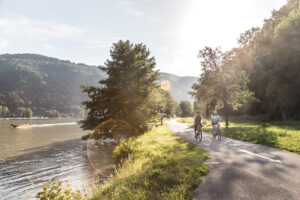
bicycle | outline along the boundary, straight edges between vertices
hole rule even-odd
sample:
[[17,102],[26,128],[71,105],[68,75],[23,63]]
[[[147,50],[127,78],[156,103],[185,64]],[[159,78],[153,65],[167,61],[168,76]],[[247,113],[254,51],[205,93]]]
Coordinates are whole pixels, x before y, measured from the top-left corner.
[[196,141],[200,141],[198,142],[202,141],[202,126],[205,125],[205,122],[201,124],[197,124],[196,132],[195,133],[195,137]]
[[217,123],[213,128],[213,137],[215,140],[216,136],[218,140],[221,140],[221,131],[219,123]]

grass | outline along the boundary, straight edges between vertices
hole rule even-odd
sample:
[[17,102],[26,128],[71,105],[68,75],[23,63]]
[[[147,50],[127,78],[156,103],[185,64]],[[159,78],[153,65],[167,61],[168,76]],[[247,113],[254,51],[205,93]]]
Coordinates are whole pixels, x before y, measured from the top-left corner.
[[150,131],[139,137],[130,139],[121,143],[114,151],[114,158],[121,163],[121,167],[116,170],[115,177],[104,184],[99,186],[98,190],[91,199],[116,199],[120,200],[143,199],[191,199],[194,190],[202,180],[203,175],[208,174],[209,168],[202,162],[209,156],[204,150],[192,144],[185,141],[168,130],[166,126],[161,126]]
[[194,123],[194,121],[193,117],[184,117],[186,118],[181,118],[177,120],[177,122],[182,123]]
[[[237,117],[235,118],[230,118],[229,125],[228,129],[225,127],[225,123],[221,121],[221,126],[222,134],[227,137],[264,145],[281,149],[293,152],[300,154],[300,121],[273,121],[267,122],[263,121],[258,118],[245,118]],[[212,128],[210,123],[208,123],[203,127],[203,131],[211,132]],[[192,118],[183,120],[193,124]]]

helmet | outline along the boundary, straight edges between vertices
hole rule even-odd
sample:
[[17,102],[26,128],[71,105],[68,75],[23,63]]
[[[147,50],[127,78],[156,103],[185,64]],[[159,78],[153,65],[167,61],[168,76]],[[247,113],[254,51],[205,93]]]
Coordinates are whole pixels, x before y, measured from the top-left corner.
[[215,110],[214,109],[213,114],[217,114],[217,111]]

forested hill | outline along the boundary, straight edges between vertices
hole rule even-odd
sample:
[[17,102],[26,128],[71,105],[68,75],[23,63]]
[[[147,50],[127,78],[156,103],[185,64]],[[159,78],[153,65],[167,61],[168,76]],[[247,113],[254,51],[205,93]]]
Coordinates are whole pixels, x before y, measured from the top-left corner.
[[[81,102],[86,98],[86,94],[82,93],[79,85],[97,85],[98,81],[104,78],[105,74],[99,70],[96,66],[90,66],[82,64],[77,64],[67,61],[57,59],[35,54],[4,54],[0,56],[0,117],[25,117],[31,115],[32,111],[34,116],[44,116],[46,112],[49,115],[56,115],[56,111],[69,115],[77,115],[82,112]],[[196,82],[196,78],[188,77],[180,77],[166,73],[161,73],[161,80],[169,79],[172,84],[170,91],[175,100],[179,101],[191,97],[186,93],[190,90],[192,83]]]
[[0,106],[2,106],[2,115],[8,115],[8,113],[5,114],[4,107],[8,108],[10,115],[19,116],[28,115],[28,107],[33,111],[34,115],[43,115],[47,112],[45,111],[56,110],[62,113],[72,113],[77,114],[82,110],[80,104],[86,95],[82,93],[79,84],[94,85],[105,76],[96,66],[89,66],[82,64],[75,64],[70,62],[44,56],[32,54],[5,54],[0,56]]

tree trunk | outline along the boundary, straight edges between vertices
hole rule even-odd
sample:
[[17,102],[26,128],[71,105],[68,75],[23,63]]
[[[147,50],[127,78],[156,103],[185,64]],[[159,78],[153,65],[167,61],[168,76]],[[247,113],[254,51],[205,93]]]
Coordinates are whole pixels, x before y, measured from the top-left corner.
[[228,106],[226,94],[226,91],[224,91],[223,94],[223,98],[224,110],[224,114],[226,126],[227,128],[229,126],[228,117]]
[[209,118],[210,117],[210,113],[209,104],[206,104],[206,111],[205,115],[206,113],[206,118]]
[[229,124],[228,119],[228,105],[225,99],[224,106],[224,113],[226,125],[227,128]]

